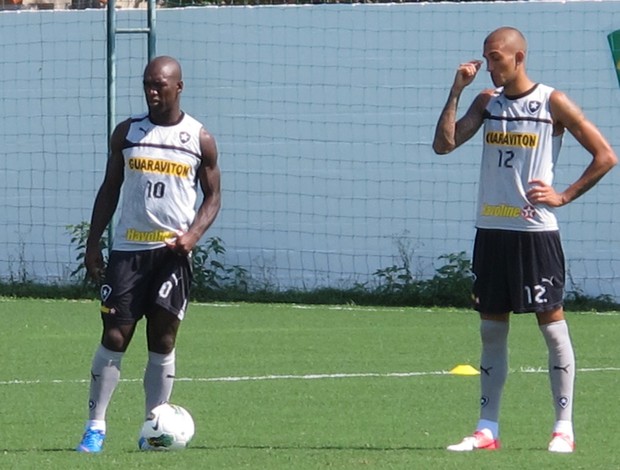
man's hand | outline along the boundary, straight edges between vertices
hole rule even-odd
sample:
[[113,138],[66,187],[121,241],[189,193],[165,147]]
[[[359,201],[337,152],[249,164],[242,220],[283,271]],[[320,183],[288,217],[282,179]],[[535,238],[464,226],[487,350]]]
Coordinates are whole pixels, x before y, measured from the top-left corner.
[[468,62],[460,64],[457,70],[456,75],[454,81],[454,86],[460,90],[472,83],[481,67],[483,63],[481,60],[473,60]]
[[166,246],[171,250],[181,256],[185,256],[189,255],[198,241],[194,235],[188,232],[177,231],[177,237],[169,239],[165,241]]
[[532,186],[526,193],[527,199],[533,204],[544,204],[550,207],[560,207],[566,203],[562,195],[557,193],[554,188],[541,180],[536,179],[529,182]]
[[90,248],[87,246],[84,259],[84,264],[86,268],[87,273],[90,278],[97,283],[101,282],[103,278],[104,267],[103,257],[100,248]]

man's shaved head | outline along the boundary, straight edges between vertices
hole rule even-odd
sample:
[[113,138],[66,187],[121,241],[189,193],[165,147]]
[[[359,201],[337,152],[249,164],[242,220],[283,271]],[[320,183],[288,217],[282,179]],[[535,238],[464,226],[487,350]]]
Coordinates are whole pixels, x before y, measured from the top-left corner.
[[527,42],[523,34],[516,28],[506,26],[497,29],[490,33],[484,41],[484,45],[487,46],[492,44],[497,45],[507,52],[514,53],[518,51],[522,51],[525,53],[527,50]]
[[168,56],[160,56],[151,60],[145,68],[145,75],[156,72],[161,72],[165,76],[176,81],[182,81],[182,74],[181,67],[178,61],[172,57]]

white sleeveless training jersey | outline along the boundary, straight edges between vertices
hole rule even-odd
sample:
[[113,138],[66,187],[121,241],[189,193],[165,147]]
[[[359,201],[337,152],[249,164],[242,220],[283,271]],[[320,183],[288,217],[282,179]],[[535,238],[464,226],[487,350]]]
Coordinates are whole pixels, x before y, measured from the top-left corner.
[[201,153],[199,137],[202,124],[186,113],[178,124],[170,126],[153,125],[146,113],[132,118],[122,151],[125,164],[122,194],[121,215],[114,235],[113,250],[126,251],[156,249],[164,246],[164,240],[174,238],[178,231],[186,231],[194,219],[196,211],[197,189],[197,172],[201,162]]
[[526,192],[531,188],[530,181],[537,179],[551,185],[554,177],[554,168],[562,143],[562,135],[553,136],[553,123],[550,111],[549,98],[554,89],[540,84],[523,96],[508,98],[503,92],[503,88],[498,89],[487,105],[484,118],[484,137],[479,189],[476,228],[497,229],[533,232],[558,230],[558,226],[556,217],[552,208],[542,204],[532,205],[526,197]]

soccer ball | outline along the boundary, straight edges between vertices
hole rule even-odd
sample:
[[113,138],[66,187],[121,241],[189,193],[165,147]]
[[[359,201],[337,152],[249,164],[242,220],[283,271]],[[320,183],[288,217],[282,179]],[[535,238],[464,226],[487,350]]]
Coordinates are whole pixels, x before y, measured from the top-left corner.
[[165,403],[154,408],[149,414],[141,429],[139,444],[140,450],[175,450],[184,449],[193,437],[195,431],[195,427],[193,419],[188,411],[181,406]]

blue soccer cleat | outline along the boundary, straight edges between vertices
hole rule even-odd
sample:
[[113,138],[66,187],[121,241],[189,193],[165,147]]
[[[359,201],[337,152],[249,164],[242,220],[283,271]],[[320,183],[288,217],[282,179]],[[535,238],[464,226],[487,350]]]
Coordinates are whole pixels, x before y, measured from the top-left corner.
[[85,432],[79,445],[77,446],[76,451],[84,453],[97,453],[102,451],[104,439],[105,439],[105,432],[100,430],[89,428]]
[[149,441],[149,440],[144,437],[140,437],[138,441],[138,448],[142,451],[165,451],[169,449],[168,447],[162,446],[152,445]]
[[153,450],[153,449],[148,442],[144,437],[140,437],[138,441],[138,448],[143,451],[146,451]]

